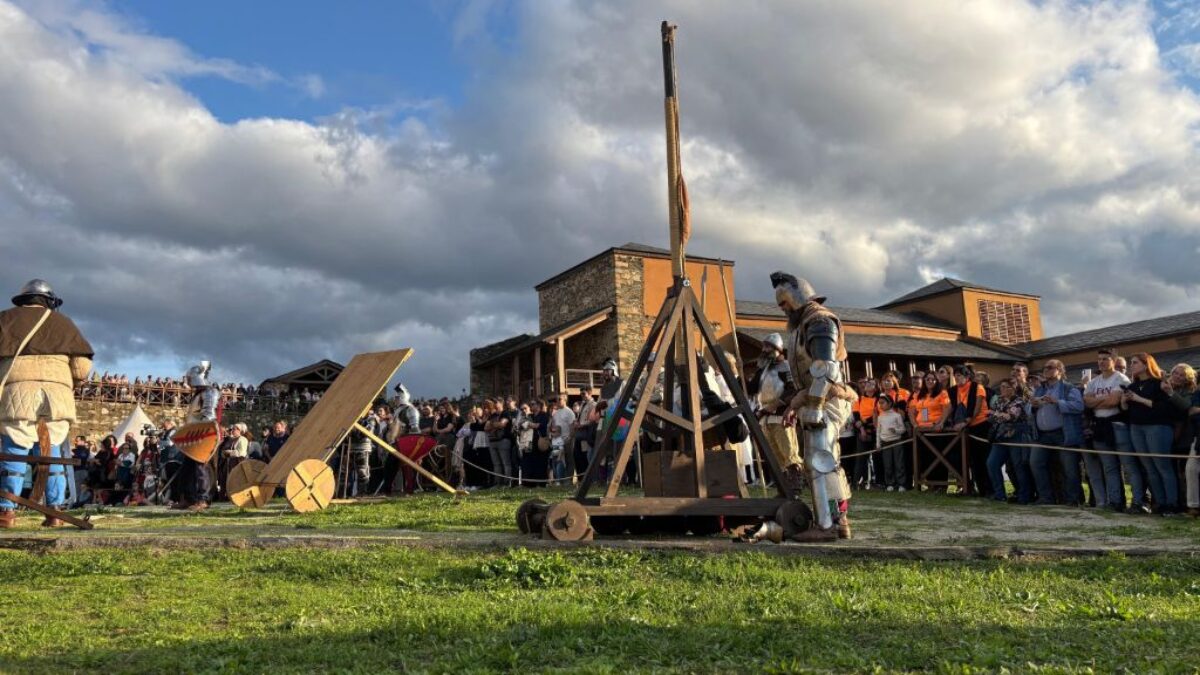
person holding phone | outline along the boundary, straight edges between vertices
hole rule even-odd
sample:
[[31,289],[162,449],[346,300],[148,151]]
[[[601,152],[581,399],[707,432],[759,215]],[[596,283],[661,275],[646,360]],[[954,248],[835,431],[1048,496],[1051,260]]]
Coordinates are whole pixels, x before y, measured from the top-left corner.
[[[1097,375],[1089,379],[1084,389],[1084,405],[1093,412],[1093,448],[1099,450],[1111,450],[1130,451],[1127,428],[1118,429],[1116,425],[1120,423],[1124,427],[1121,408],[1122,387],[1130,385],[1129,378],[1115,370],[1116,356],[1112,349],[1102,348],[1097,353]],[[1083,456],[1090,485],[1098,507],[1103,507],[1116,512],[1125,512],[1124,484],[1121,477],[1122,461],[1127,458],[1107,454],[1099,455],[1089,453]],[[1130,483],[1133,488],[1135,503],[1140,504],[1144,487],[1140,468],[1135,457],[1128,457],[1128,464],[1132,465],[1130,473]],[[1118,442],[1118,431],[1121,431],[1122,442]]]

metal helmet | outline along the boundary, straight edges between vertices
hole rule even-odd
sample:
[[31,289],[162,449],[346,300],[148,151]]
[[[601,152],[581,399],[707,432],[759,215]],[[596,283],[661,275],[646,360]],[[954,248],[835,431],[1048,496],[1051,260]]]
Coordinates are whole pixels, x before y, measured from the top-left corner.
[[782,352],[784,351],[784,344],[782,336],[778,333],[770,333],[763,340],[764,347],[768,345],[774,347],[777,351]]
[[194,388],[203,388],[211,386],[208,378],[211,371],[211,363],[208,361],[200,361],[199,363],[188,370],[186,378],[188,385]]
[[776,296],[779,300],[782,294],[791,295],[798,307],[811,302],[816,302],[822,304],[826,301],[826,297],[817,294],[810,283],[806,280],[787,273],[777,271],[770,275],[771,282],[776,291]]
[[619,376],[619,370],[618,366],[616,362],[613,358],[607,358],[603,364],[601,370],[604,371],[612,371],[614,377]]
[[400,405],[407,405],[411,403],[411,394],[402,383],[398,383],[394,388],[394,390],[397,394]]
[[20,306],[30,304],[37,298],[42,298],[50,309],[56,309],[62,305],[62,299],[55,294],[49,283],[41,279],[32,279],[24,285],[12,299],[13,305]]

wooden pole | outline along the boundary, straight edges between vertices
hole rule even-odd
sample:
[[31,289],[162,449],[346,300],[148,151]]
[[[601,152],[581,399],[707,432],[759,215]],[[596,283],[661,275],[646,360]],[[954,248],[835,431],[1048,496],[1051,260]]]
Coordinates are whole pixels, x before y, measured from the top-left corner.
[[685,243],[683,239],[679,194],[680,167],[679,138],[679,115],[674,58],[674,35],[677,27],[664,20],[661,25],[665,96],[664,107],[666,131],[667,179],[670,232],[670,245],[673,275],[677,279],[684,277]]

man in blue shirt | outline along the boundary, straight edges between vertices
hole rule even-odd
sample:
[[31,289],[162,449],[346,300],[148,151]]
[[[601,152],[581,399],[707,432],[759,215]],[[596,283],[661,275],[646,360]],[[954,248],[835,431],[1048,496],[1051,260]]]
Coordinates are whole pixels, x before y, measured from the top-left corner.
[[[1082,394],[1078,389],[1063,380],[1065,369],[1061,360],[1048,360],[1043,369],[1043,381],[1035,390],[1031,403],[1034,410],[1039,445],[1080,448],[1082,442],[1082,416],[1084,405]],[[1034,447],[1030,454],[1030,464],[1038,494],[1037,505],[1054,505],[1054,495],[1050,472],[1050,462],[1057,461],[1063,470],[1063,497],[1066,504],[1075,506],[1083,503],[1079,452]]]

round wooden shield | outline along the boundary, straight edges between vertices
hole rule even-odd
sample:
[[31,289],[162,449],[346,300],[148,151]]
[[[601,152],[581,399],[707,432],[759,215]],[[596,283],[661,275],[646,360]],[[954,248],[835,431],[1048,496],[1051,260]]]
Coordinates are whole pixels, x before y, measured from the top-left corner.
[[262,508],[271,499],[274,489],[265,487],[258,482],[266,467],[266,463],[258,460],[248,459],[238,464],[229,474],[227,489],[231,503],[240,508]]
[[301,462],[288,473],[285,490],[286,498],[295,510],[301,512],[309,512],[324,509],[331,503],[335,490],[335,476],[328,464],[318,459],[309,459]]
[[216,421],[201,421],[180,426],[171,437],[172,442],[178,447],[183,454],[199,463],[208,463],[222,439],[221,429]]

